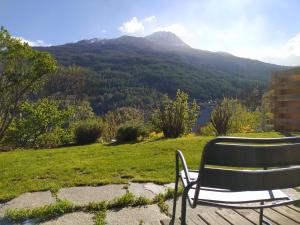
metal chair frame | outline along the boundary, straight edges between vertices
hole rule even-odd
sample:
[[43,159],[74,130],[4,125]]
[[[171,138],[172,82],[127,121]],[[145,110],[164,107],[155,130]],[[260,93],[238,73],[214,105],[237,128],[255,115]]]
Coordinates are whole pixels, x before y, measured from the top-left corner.
[[[262,189],[258,186],[256,189],[255,183],[252,188],[256,190],[268,190],[271,195],[273,189],[292,188],[295,187],[300,186],[300,137],[276,138],[248,138],[226,137],[219,137],[210,141],[205,145],[198,170],[189,170],[184,157],[180,150],[176,150],[176,170],[175,187],[173,209],[171,224],[175,224],[176,204],[178,192],[179,178],[184,179],[180,174],[180,164],[182,165],[184,174],[186,179],[186,185],[182,194],[181,213],[181,225],[186,225],[186,217],[187,199],[191,208],[196,208],[197,205],[201,205],[227,208],[232,209],[259,209],[259,225],[267,224],[268,225],[272,224],[264,218],[263,212],[265,208],[269,208],[277,206],[282,206],[300,202],[300,199],[294,200],[290,198],[277,202],[271,201],[271,203],[267,203],[260,201],[255,201],[256,203],[260,203],[260,205],[238,204],[234,204],[230,202],[216,202],[199,200],[200,187],[205,187],[205,181],[206,165],[212,165],[208,163],[209,161],[213,162],[215,156],[208,154],[211,149],[216,148],[216,144],[223,143],[238,143],[235,147],[239,146],[239,144],[251,144],[248,148],[257,147],[258,144],[265,149],[272,148],[268,144],[279,146],[279,151],[286,146],[295,148],[299,147],[298,151],[293,150],[294,157],[296,155],[295,161],[288,165],[290,161],[279,163],[277,167],[281,167],[286,166],[282,169],[274,170],[276,172],[292,173],[288,171],[293,171],[299,179],[291,184],[282,182],[284,186],[277,184],[267,184],[271,189]],[[272,172],[274,168],[276,164],[272,163],[272,153],[270,150],[270,156],[271,158],[269,163],[260,162],[256,163],[253,161],[253,167],[261,166],[267,170],[267,166],[272,167],[268,172]],[[245,190],[241,187],[237,188],[232,186],[229,191],[249,191],[244,186]],[[198,176],[197,180],[191,180],[189,173],[191,172],[197,172]],[[188,196],[188,194],[191,188],[195,189],[195,194],[193,200]],[[253,170],[253,173],[260,175],[264,172],[260,170]],[[295,181],[295,176],[291,179],[291,181]],[[217,164],[222,167],[222,162]],[[212,188],[224,188],[215,186]],[[225,165],[229,164],[224,161]],[[237,170],[242,173],[242,170]],[[291,167],[289,166],[296,166],[297,167]],[[246,203],[245,201],[240,203]],[[250,167],[251,163],[249,163]]]

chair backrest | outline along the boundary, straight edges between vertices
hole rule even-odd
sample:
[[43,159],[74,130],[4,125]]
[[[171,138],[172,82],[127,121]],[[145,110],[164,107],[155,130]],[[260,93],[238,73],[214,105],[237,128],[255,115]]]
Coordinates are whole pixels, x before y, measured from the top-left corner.
[[261,139],[255,138],[220,137],[212,140],[206,144],[201,160],[197,182],[195,197],[198,195],[201,186],[216,188],[227,189],[234,191],[267,190],[287,188],[300,186],[300,137],[278,138]]

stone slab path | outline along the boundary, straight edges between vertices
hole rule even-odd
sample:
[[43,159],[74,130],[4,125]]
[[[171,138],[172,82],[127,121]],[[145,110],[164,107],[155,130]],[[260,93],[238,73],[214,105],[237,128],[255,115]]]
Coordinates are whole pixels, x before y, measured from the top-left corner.
[[55,203],[56,199],[53,197],[51,192],[49,191],[45,191],[41,192],[25,193],[16,198],[15,198],[8,202],[4,204],[0,205],[0,218],[1,216],[3,217],[7,209],[29,208],[34,208]]
[[78,212],[73,212],[75,213],[66,214],[56,219],[41,223],[39,224],[44,225],[94,225],[95,223],[93,217],[94,219],[94,215],[90,213]]
[[124,208],[120,210],[116,211],[115,210],[109,211],[107,212],[106,217],[106,221],[107,225],[159,225],[161,220],[167,220],[168,218],[165,214],[161,213],[159,207],[156,205],[151,205],[144,207],[128,208]]
[[172,188],[174,185],[175,184],[159,185],[152,183],[130,183],[129,188],[128,186],[128,191],[136,196],[143,196],[148,198],[153,199],[157,194],[166,192],[168,188]]
[[[86,205],[91,202],[109,201],[122,196],[128,191],[136,196],[143,196],[152,199],[158,194],[167,191],[168,188],[173,188],[175,184],[160,185],[149,183],[131,183],[128,185],[108,185],[96,187],[79,187],[63,188],[59,190],[56,197],[49,191],[25,193],[14,199],[5,203],[0,203],[0,225],[20,225],[20,223],[15,223],[4,216],[7,209],[34,208],[55,203],[59,199],[65,199],[77,205]],[[258,212],[255,210],[232,210],[200,206],[195,209],[187,208],[188,224],[199,225],[250,225],[257,224],[258,220]],[[107,225],[170,225],[170,218],[159,210],[161,209],[156,205],[150,205],[142,207],[129,207],[117,210],[107,210],[105,221]],[[73,212],[48,221],[39,222],[35,220],[22,221],[21,225],[34,225],[38,224],[45,225],[91,225],[95,224],[95,214],[84,212]],[[275,225],[295,225],[300,224],[300,208],[293,206],[286,206],[265,210],[266,217]],[[179,198],[177,205],[176,225],[181,223],[179,219],[181,206],[181,199]],[[295,198],[300,198],[300,192],[293,189],[290,189],[285,191]],[[173,200],[169,200],[165,202],[169,207],[169,213],[172,213]]]
[[57,195],[58,199],[65,200],[67,200],[77,205],[83,205],[87,204],[91,202],[97,202],[113,200],[113,199],[121,196],[125,194],[126,190],[124,189],[124,185],[104,185],[106,186],[91,187],[87,186],[79,187],[63,188],[59,190]]

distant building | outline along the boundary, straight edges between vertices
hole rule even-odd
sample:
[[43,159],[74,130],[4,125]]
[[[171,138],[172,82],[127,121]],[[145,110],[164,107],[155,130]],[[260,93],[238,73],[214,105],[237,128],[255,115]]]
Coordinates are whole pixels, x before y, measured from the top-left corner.
[[290,70],[277,72],[273,76],[273,83],[275,107],[274,112],[274,124],[275,130],[288,132],[291,131],[300,131],[300,68]]

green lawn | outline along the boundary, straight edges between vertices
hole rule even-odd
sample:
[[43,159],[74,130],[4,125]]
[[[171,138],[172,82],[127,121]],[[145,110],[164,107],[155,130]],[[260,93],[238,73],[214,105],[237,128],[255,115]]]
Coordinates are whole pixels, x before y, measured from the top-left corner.
[[[67,147],[45,150],[21,150],[10,152],[4,152],[0,153],[0,201],[4,201],[19,195],[24,192],[42,190],[50,190],[54,191],[62,187],[70,186],[91,185],[99,185],[107,183],[126,183],[129,178],[135,181],[151,181],[161,183],[174,182],[175,162],[175,150],[178,148],[182,150],[185,155],[188,165],[192,168],[197,168],[203,147],[212,137],[185,137],[187,138],[169,139],[143,142],[135,144],[129,144],[110,146],[99,144],[95,144],[84,146]],[[267,133],[247,134],[248,137],[272,137],[279,136],[279,133]]]

